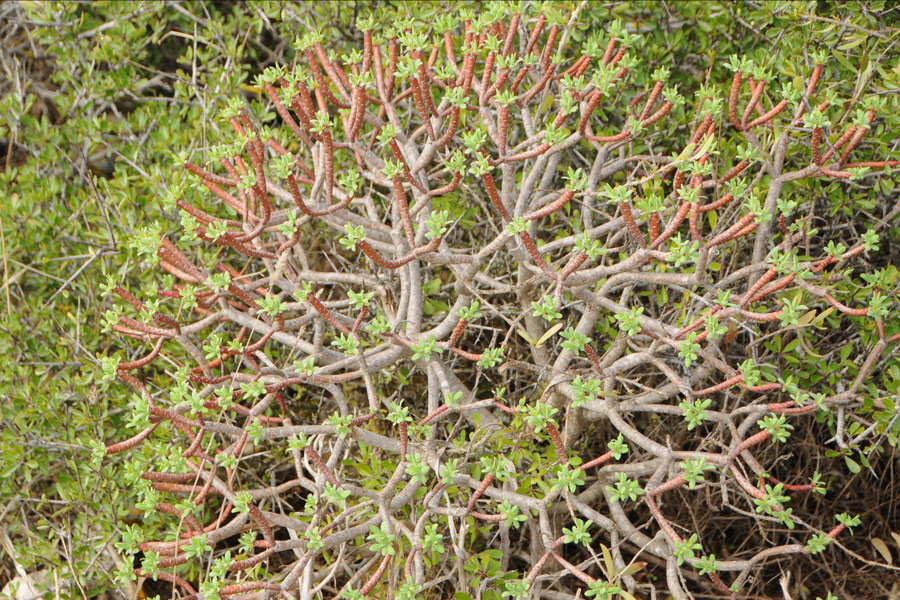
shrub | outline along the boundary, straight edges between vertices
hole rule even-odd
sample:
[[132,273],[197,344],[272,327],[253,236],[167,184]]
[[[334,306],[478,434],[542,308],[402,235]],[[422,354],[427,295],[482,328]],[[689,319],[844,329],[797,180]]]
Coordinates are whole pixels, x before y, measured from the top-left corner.
[[[187,147],[199,140],[217,140],[214,128],[203,134],[204,115],[217,110],[240,89],[252,67],[278,51],[256,44],[263,26],[257,6],[218,10],[192,3],[173,8],[162,3],[102,2],[26,2],[4,3],[0,8],[0,175],[0,436],[0,523],[13,545],[0,552],[0,588],[23,571],[33,574],[45,570],[55,598],[95,597],[108,587],[108,574],[120,560],[113,542],[138,516],[131,501],[119,495],[121,461],[111,459],[98,466],[90,464],[91,446],[118,435],[127,420],[119,391],[96,374],[97,358],[115,348],[99,329],[105,307],[100,289],[108,273],[139,296],[147,295],[156,273],[133,268],[136,257],[126,245],[134,230],[160,220],[162,205],[158,192],[175,161],[172,148]],[[303,7],[293,4],[284,16],[292,20]],[[245,47],[239,44],[249,30],[253,34]]]
[[[126,301],[107,313],[104,329],[149,343],[145,355],[100,357],[106,378],[118,377],[134,390],[127,412],[130,439],[94,449],[94,458],[128,452],[123,478],[144,516],[143,526],[123,531],[121,583],[144,575],[211,598],[263,589],[289,596],[314,589],[348,597],[370,595],[523,598],[540,586],[599,598],[643,594],[656,585],[681,598],[685,588],[754,591],[748,577],[769,558],[817,554],[857,518],[832,510],[835,500],[790,500],[824,491],[838,479],[784,461],[824,426],[851,471],[896,436],[894,406],[868,375],[895,362],[885,352],[898,338],[893,310],[895,269],[885,268],[885,179],[896,163],[868,133],[897,119],[884,95],[840,101],[825,81],[833,53],[812,54],[789,85],[744,54],[716,62],[713,84],[666,86],[673,74],[647,64],[639,37],[620,22],[568,45],[570,17],[554,10],[495,11],[438,17],[432,31],[409,19],[376,31],[374,20],[358,20],[364,43],[334,56],[314,33],[297,42],[295,65],[270,67],[254,81],[265,102],[234,101],[221,114],[235,138],[181,157],[189,177],[171,173],[166,200],[181,228],[151,223],[129,236],[131,250],[142,264],[157,263],[168,273],[156,289],[137,297],[111,278],[105,292]],[[743,516],[767,538],[736,549],[723,528],[690,518],[700,494],[713,492],[733,529]],[[877,215],[865,230],[825,214],[862,191]],[[555,563],[571,576],[558,579],[547,571]]]

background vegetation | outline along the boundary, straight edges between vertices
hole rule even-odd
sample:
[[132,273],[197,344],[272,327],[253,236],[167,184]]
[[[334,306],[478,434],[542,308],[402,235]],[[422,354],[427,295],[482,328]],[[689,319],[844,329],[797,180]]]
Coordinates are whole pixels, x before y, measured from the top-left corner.
[[[122,348],[122,343],[101,332],[104,312],[112,306],[101,290],[110,276],[143,299],[156,294],[160,276],[140,257],[140,233],[160,223],[164,231],[179,231],[179,216],[166,202],[167,192],[183,180],[178,154],[228,141],[227,126],[215,118],[231,99],[265,100],[254,79],[269,66],[295,63],[294,41],[305,31],[320,30],[325,47],[337,56],[362,43],[358,20],[372,15],[377,28],[405,17],[427,30],[440,15],[475,9],[470,3],[363,2],[294,4],[269,2],[93,3],[19,2],[0,6],[0,49],[4,78],[0,83],[0,186],[0,249],[2,253],[0,396],[3,402],[0,435],[0,540],[5,550],[0,561],[0,584],[22,573],[47,572],[44,580],[57,598],[126,597],[137,590],[116,574],[127,559],[123,539],[143,515],[123,485],[123,454],[91,460],[98,443],[109,444],[128,438],[128,389],[103,379],[100,359]],[[524,6],[571,24],[569,45],[577,48],[616,18],[642,37],[641,54],[647,73],[664,65],[688,102],[681,114],[693,114],[701,83],[729,81],[728,57],[736,53],[772,70],[772,80],[803,89],[812,52],[825,52],[828,90],[848,108],[831,112],[834,126],[852,121],[858,100],[878,107],[880,116],[864,145],[866,157],[896,158],[900,133],[898,11],[890,2],[710,3],[554,3]],[[900,427],[894,402],[900,375],[895,343],[886,349],[866,387],[867,400],[846,416],[846,445],[835,444],[836,415],[822,415],[793,434],[798,448],[782,460],[827,474],[831,509],[861,515],[862,523],[841,549],[831,548],[816,560],[795,557],[773,562],[760,572],[749,593],[779,594],[782,587],[795,596],[883,597],[897,574],[899,518],[896,444]],[[804,211],[822,227],[847,232],[847,245],[871,223],[879,223],[881,249],[855,268],[868,275],[878,273],[896,311],[897,270],[896,174],[851,183],[819,182],[796,192]],[[828,390],[842,391],[854,379],[874,333],[863,324],[846,334],[847,322],[818,323],[830,331],[815,348],[807,348],[803,337],[772,336],[765,345],[807,383],[825,377]],[[736,528],[718,524],[721,537],[739,540],[754,532],[752,519]],[[835,290],[861,299],[858,278],[847,271]],[[684,521],[704,513],[704,499],[684,496]],[[499,558],[485,550],[476,568],[497,577]],[[436,293],[430,311],[447,311],[446,300]],[[167,386],[163,372],[147,384]],[[617,323],[610,321],[603,335],[615,335]],[[148,592],[167,594],[150,582]],[[127,359],[143,355],[135,345]]]

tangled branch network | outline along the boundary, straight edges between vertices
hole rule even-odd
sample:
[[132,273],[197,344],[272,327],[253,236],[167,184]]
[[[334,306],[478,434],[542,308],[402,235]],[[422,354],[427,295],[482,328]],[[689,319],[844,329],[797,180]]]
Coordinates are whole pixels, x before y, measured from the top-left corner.
[[[771,473],[793,430],[817,414],[849,411],[863,401],[864,383],[896,335],[885,333],[892,303],[876,277],[860,297],[841,301],[832,294],[833,275],[878,249],[878,223],[849,244],[817,237],[788,188],[799,180],[863,184],[897,161],[849,162],[878,117],[874,105],[837,128],[828,121],[833,95],[817,93],[827,56],[815,56],[801,90],[791,84],[775,91],[767,71],[736,56],[730,83],[701,86],[690,112],[663,68],[644,74],[634,36],[617,23],[573,51],[561,23],[494,11],[461,23],[439,20],[437,43],[402,22],[378,40],[371,22],[360,21],[365,45],[337,59],[311,34],[299,41],[295,66],[269,68],[256,81],[265,103],[232,102],[223,114],[234,140],[205,151],[207,162],[184,159],[185,176],[170,192],[181,219],[180,233],[162,235],[160,226],[142,230],[133,247],[167,272],[156,296],[142,301],[110,280],[108,291],[125,301],[107,313],[106,329],[153,346],[128,361],[104,357],[105,372],[131,386],[130,439],[97,448],[96,455],[129,452],[125,478],[146,522],[125,532],[124,548],[137,558],[119,574],[164,580],[182,597],[393,597],[574,598],[626,598],[660,591],[685,599],[690,590],[730,595],[752,588],[754,572],[782,556],[818,553],[859,518],[840,513],[821,529],[792,512],[790,495],[826,494],[826,480],[813,471],[800,481],[779,481]],[[826,317],[870,334],[855,378],[838,394],[799,380],[759,341]],[[766,532],[758,547],[731,554],[681,510],[692,496]],[[151,384],[146,374],[172,378],[169,387]]]

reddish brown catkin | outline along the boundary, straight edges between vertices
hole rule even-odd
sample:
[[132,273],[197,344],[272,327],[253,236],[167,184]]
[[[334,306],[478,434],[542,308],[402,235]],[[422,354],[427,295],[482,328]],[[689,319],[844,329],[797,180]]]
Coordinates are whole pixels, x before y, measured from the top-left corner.
[[533,29],[526,46],[524,54],[528,54],[531,53],[539,38],[546,20],[546,16],[541,12]]
[[732,85],[729,97],[728,113],[729,119],[732,124],[739,132],[743,129],[737,119],[737,104],[742,81],[742,71],[737,70],[733,76]]
[[317,452],[308,446],[305,449],[306,454],[322,474],[330,483],[336,487],[342,487],[339,481],[331,471]]
[[655,84],[648,97],[644,107],[640,114],[639,119],[642,121],[647,118],[652,108],[663,89],[664,85],[664,81],[657,81]]
[[340,331],[345,334],[350,334],[350,330],[334,318],[334,317],[315,295],[309,294],[306,299],[313,307],[327,322]]
[[566,278],[573,273],[584,264],[588,258],[588,255],[582,252],[578,252],[569,262],[559,274],[559,279],[560,283],[564,282]]
[[479,486],[472,494],[467,505],[466,509],[467,513],[472,511],[477,501],[491,485],[494,479],[494,475],[488,473],[483,479]]
[[778,271],[774,268],[771,268],[753,284],[741,300],[738,306],[743,307],[747,305],[758,291],[770,281],[774,278]]
[[635,220],[629,204],[623,202],[618,204],[618,207],[625,221],[627,227],[630,233],[637,243],[643,248],[647,247],[646,241]]
[[546,429],[553,443],[557,453],[558,460],[561,464],[568,463],[569,457],[558,430],[554,424],[548,422]]
[[575,195],[575,191],[566,189],[558,198],[541,209],[536,210],[523,218],[526,222],[546,217],[558,211],[567,205]]
[[731,462],[744,451],[752,447],[769,439],[772,435],[768,430],[762,430],[761,431],[747,438],[733,449],[728,455],[728,461]]
[[386,554],[383,558],[377,569],[366,583],[359,589],[362,596],[367,596],[374,588],[382,577],[387,567],[388,563],[391,558],[391,554]]
[[741,130],[744,131],[748,129],[747,121],[751,113],[757,106],[761,97],[761,95],[765,88],[766,82],[764,81],[760,81],[753,90],[750,101],[744,111],[741,121]]
[[822,159],[823,164],[827,162],[834,154],[836,152],[842,148],[846,142],[850,140],[856,132],[857,128],[856,125],[851,125],[847,130],[833,145],[825,154]]
[[690,207],[689,220],[689,229],[693,240],[699,242],[702,238],[699,227],[700,223],[699,218],[700,211],[699,210],[699,205],[697,202],[693,202]]
[[788,106],[788,102],[785,98],[771,109],[756,119],[747,124],[746,129],[751,129],[759,125],[765,124],[783,111]]
[[651,215],[650,227],[650,231],[651,243],[655,242],[659,236],[660,230],[660,218],[658,212],[653,212]]
[[554,25],[549,32],[548,39],[545,46],[541,60],[541,65],[542,71],[547,72],[549,68],[552,53],[559,31],[559,27]]

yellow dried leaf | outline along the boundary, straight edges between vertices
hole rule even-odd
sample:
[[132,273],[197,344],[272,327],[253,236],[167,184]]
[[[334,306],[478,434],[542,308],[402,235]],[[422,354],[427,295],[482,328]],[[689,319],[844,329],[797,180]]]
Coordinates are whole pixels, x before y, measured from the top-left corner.
[[887,545],[884,541],[877,537],[873,537],[870,541],[875,548],[888,564],[893,564],[892,556],[889,549]]
[[816,353],[809,344],[803,335],[798,336],[801,345],[808,354],[814,357],[823,359],[824,355]]
[[681,152],[676,159],[676,162],[684,161],[685,160],[692,155],[692,153],[696,145],[694,142],[690,142]]
[[615,569],[614,562],[609,548],[602,544],[601,545],[601,549],[608,576],[610,579],[614,578],[616,574]]
[[814,320],[814,325],[819,326],[824,322],[824,319],[828,317],[835,310],[834,307],[830,307],[819,314]]
[[557,332],[563,327],[563,323],[558,323],[546,331],[537,342],[534,347],[540,347],[553,335]]
[[801,316],[798,320],[798,325],[805,325],[811,323],[816,315],[816,310],[810,310]]
[[863,35],[860,35],[851,41],[841,45],[836,49],[843,51],[849,50],[861,44],[867,40],[867,36]]
[[530,344],[534,345],[534,340],[526,333],[521,329],[516,328],[517,333],[526,341]]
[[625,568],[620,574],[618,575],[622,577],[632,575],[644,569],[647,563],[645,562],[634,562]]

